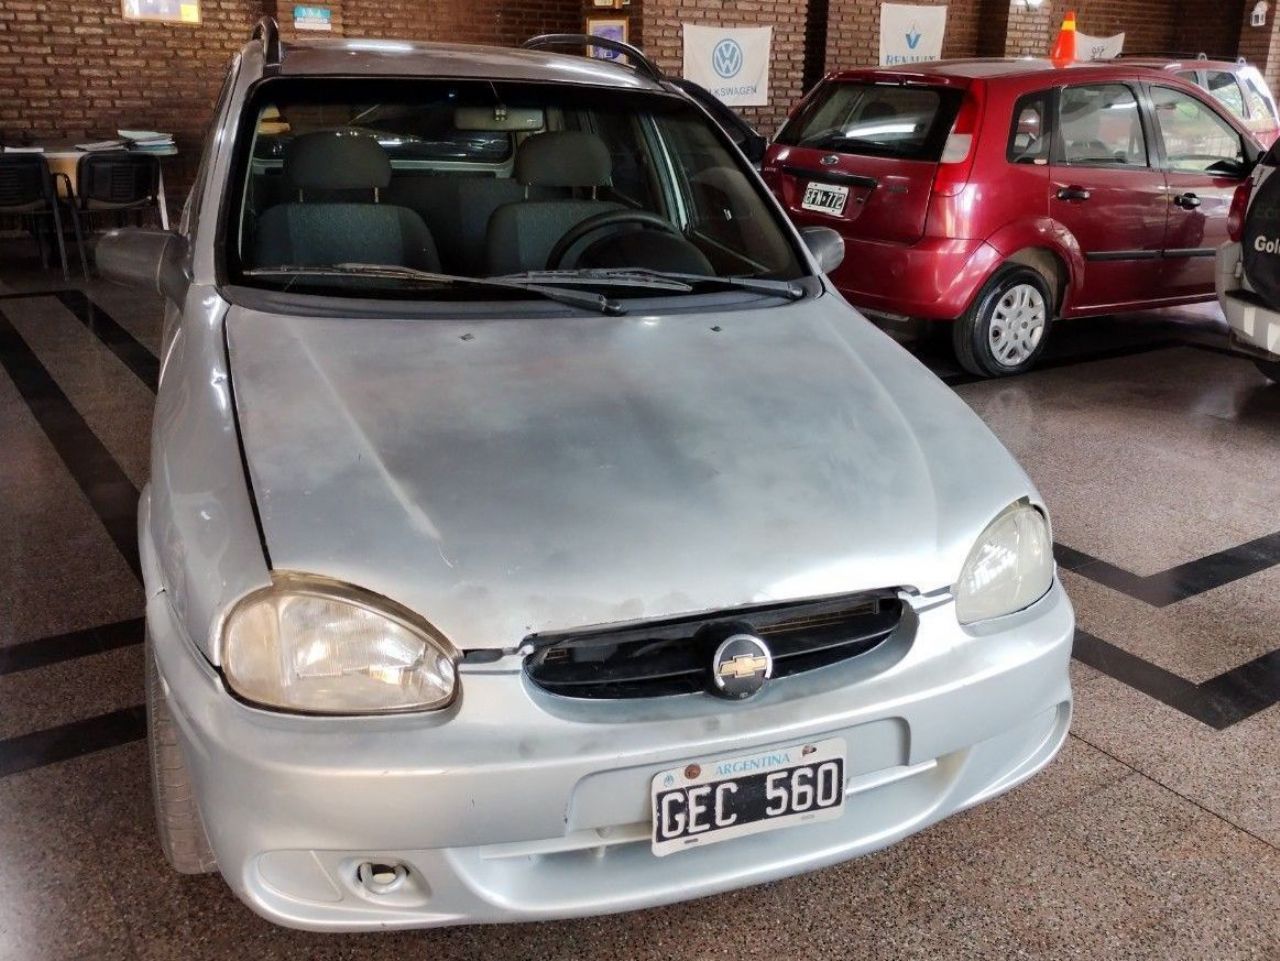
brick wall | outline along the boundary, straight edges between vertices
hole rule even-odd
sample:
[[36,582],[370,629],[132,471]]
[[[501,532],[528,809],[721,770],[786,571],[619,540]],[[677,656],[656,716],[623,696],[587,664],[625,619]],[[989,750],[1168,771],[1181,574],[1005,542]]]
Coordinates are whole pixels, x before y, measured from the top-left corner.
[[638,21],[645,50],[666,72],[679,75],[682,69],[683,57],[681,23],[703,24],[733,27],[771,25],[773,29],[772,61],[770,65],[770,103],[763,107],[742,108],[741,113],[766,134],[774,132],[803,91],[807,2],[803,0],[644,0],[639,8],[633,3],[630,9],[633,34]]
[[547,32],[579,32],[583,27],[581,0],[344,0],[344,31],[345,35],[507,45],[515,45],[536,34]]
[[[125,22],[114,0],[0,0],[0,139],[10,141],[95,138],[112,134],[119,127],[151,127],[174,131],[182,154],[166,167],[176,202],[190,176],[211,104],[231,54],[243,43],[255,18],[276,8],[278,0],[202,0],[203,23],[197,26]],[[1233,56],[1237,48],[1263,65],[1274,86],[1280,73],[1280,53],[1274,4],[1265,29],[1246,27],[1250,0],[1047,0],[1039,9],[1029,9],[1022,0],[950,0],[944,56],[1045,55],[1067,6],[1076,9],[1081,29],[1098,36],[1125,30],[1129,52],[1185,49]],[[766,132],[772,132],[804,89],[806,27],[820,38],[808,20],[809,0],[633,0],[627,9],[632,41],[642,44],[667,71],[679,72],[682,61],[680,23],[774,26],[770,104],[743,112]],[[511,44],[539,31],[578,31],[592,8],[586,0],[328,0],[336,33]],[[810,71],[870,64],[878,59],[879,0],[814,0],[815,13],[826,7],[825,49],[810,56]],[[295,35],[290,22],[291,3],[278,3],[285,38]]]
[[256,0],[204,0],[202,25],[146,24],[122,20],[117,0],[88,3],[78,0],[0,0],[0,135],[6,142],[55,139],[76,141],[113,135],[120,127],[173,130],[184,153],[172,166],[177,195],[189,178],[196,146],[202,138],[209,108],[221,84],[231,53],[246,41],[251,23],[261,14]]
[[1249,21],[1254,3],[1245,2],[1237,20],[1239,24],[1239,54],[1260,68],[1274,94],[1280,81],[1280,30],[1278,26],[1279,19],[1274,4],[1269,7],[1266,26],[1254,28]]
[[[923,5],[944,5],[948,6],[946,30],[943,45],[943,57],[1002,56],[1005,32],[1010,9],[1007,3],[980,0],[912,0]],[[830,0],[831,5],[827,39],[827,69],[831,70],[876,64],[879,58],[880,0]]]
[[[203,0],[201,25],[146,24],[122,20],[117,0],[0,0],[0,142],[101,139],[123,127],[173,131],[181,153],[164,164],[171,205],[178,206],[190,182],[212,105],[232,55],[243,45],[256,18],[276,7],[274,0]],[[582,0],[320,0],[331,9],[335,34],[514,44],[537,32],[579,30],[582,23]],[[278,4],[284,38],[306,35],[291,28],[292,3]]]
[[1093,36],[1109,36],[1123,31],[1126,35],[1124,52],[1135,54],[1158,54],[1163,53],[1191,55],[1201,52],[1214,56],[1234,57],[1239,37],[1239,25],[1245,0],[1058,0],[1052,0],[1036,11],[1027,11],[1021,3],[1011,8],[1010,20],[1020,22],[1016,44],[1012,25],[1006,53],[1013,56],[1046,54],[1056,35],[1066,10],[1076,11],[1078,29]]

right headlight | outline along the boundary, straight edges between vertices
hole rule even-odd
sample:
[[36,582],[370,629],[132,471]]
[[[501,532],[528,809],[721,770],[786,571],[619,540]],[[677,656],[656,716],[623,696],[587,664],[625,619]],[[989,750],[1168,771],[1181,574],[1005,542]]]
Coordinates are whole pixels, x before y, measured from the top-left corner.
[[966,559],[955,593],[956,611],[960,623],[969,624],[1010,614],[1028,607],[1047,593],[1052,584],[1054,564],[1051,538],[1047,521],[1039,510],[1020,500],[1002,512],[984,531]]
[[455,652],[451,645],[419,617],[382,597],[328,579],[292,574],[274,574],[272,586],[244,598],[228,616],[222,630],[222,666],[228,685],[245,699],[267,707],[308,713],[361,714],[434,710],[447,706],[456,694]]

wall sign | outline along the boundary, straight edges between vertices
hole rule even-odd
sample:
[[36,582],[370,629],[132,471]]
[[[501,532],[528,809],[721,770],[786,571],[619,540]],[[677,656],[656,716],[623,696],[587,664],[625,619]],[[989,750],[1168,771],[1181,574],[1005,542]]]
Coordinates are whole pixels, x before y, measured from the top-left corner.
[[126,20],[177,23],[197,25],[201,23],[201,16],[199,0],[121,0],[121,15]]
[[899,65],[940,59],[946,23],[947,6],[882,3],[880,13],[880,65]]
[[1106,60],[1113,59],[1121,54],[1125,38],[1124,32],[1108,37],[1095,37],[1076,31],[1076,45],[1077,59],[1082,61],[1093,60]]
[[771,50],[772,27],[748,28],[731,28],[683,24],[683,76],[703,86],[728,106],[766,106],[769,99],[769,70]]
[[329,7],[296,5],[293,8],[293,27],[299,30],[332,31],[332,16]]

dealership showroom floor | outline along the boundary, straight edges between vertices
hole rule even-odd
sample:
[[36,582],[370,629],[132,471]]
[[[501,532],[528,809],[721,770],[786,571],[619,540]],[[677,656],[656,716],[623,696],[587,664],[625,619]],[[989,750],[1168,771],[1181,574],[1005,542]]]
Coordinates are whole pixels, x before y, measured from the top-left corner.
[[158,368],[159,304],[103,282],[63,285],[38,270],[25,246],[0,262],[0,570],[0,959],[404,958],[1106,958],[1280,959],[1280,510],[1280,386],[1269,386],[1250,362],[1228,353],[1216,306],[1061,324],[1045,364],[1020,377],[980,382],[912,343],[1018,457],[1052,510],[1058,564],[1078,617],[1073,675],[1076,712],[1068,744],[1046,771],[994,802],[960,814],[878,854],[793,879],[664,908],[584,920],[376,935],[317,935],[276,928],[241,906],[218,875],[178,876],[166,866],[155,838],[144,735],[142,594],[135,531],[137,493],[147,481],[149,425]]

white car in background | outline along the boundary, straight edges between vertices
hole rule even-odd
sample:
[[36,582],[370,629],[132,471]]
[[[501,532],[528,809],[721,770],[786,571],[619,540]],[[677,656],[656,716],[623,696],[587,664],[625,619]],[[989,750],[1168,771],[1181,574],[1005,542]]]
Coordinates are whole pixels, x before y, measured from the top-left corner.
[[1233,348],[1252,357],[1259,370],[1272,381],[1280,384],[1280,178],[1274,177],[1278,156],[1274,147],[1257,164],[1251,176],[1238,187],[1233,198],[1228,221],[1228,231],[1231,241],[1217,250],[1216,287],[1222,310],[1231,329],[1230,341]]

